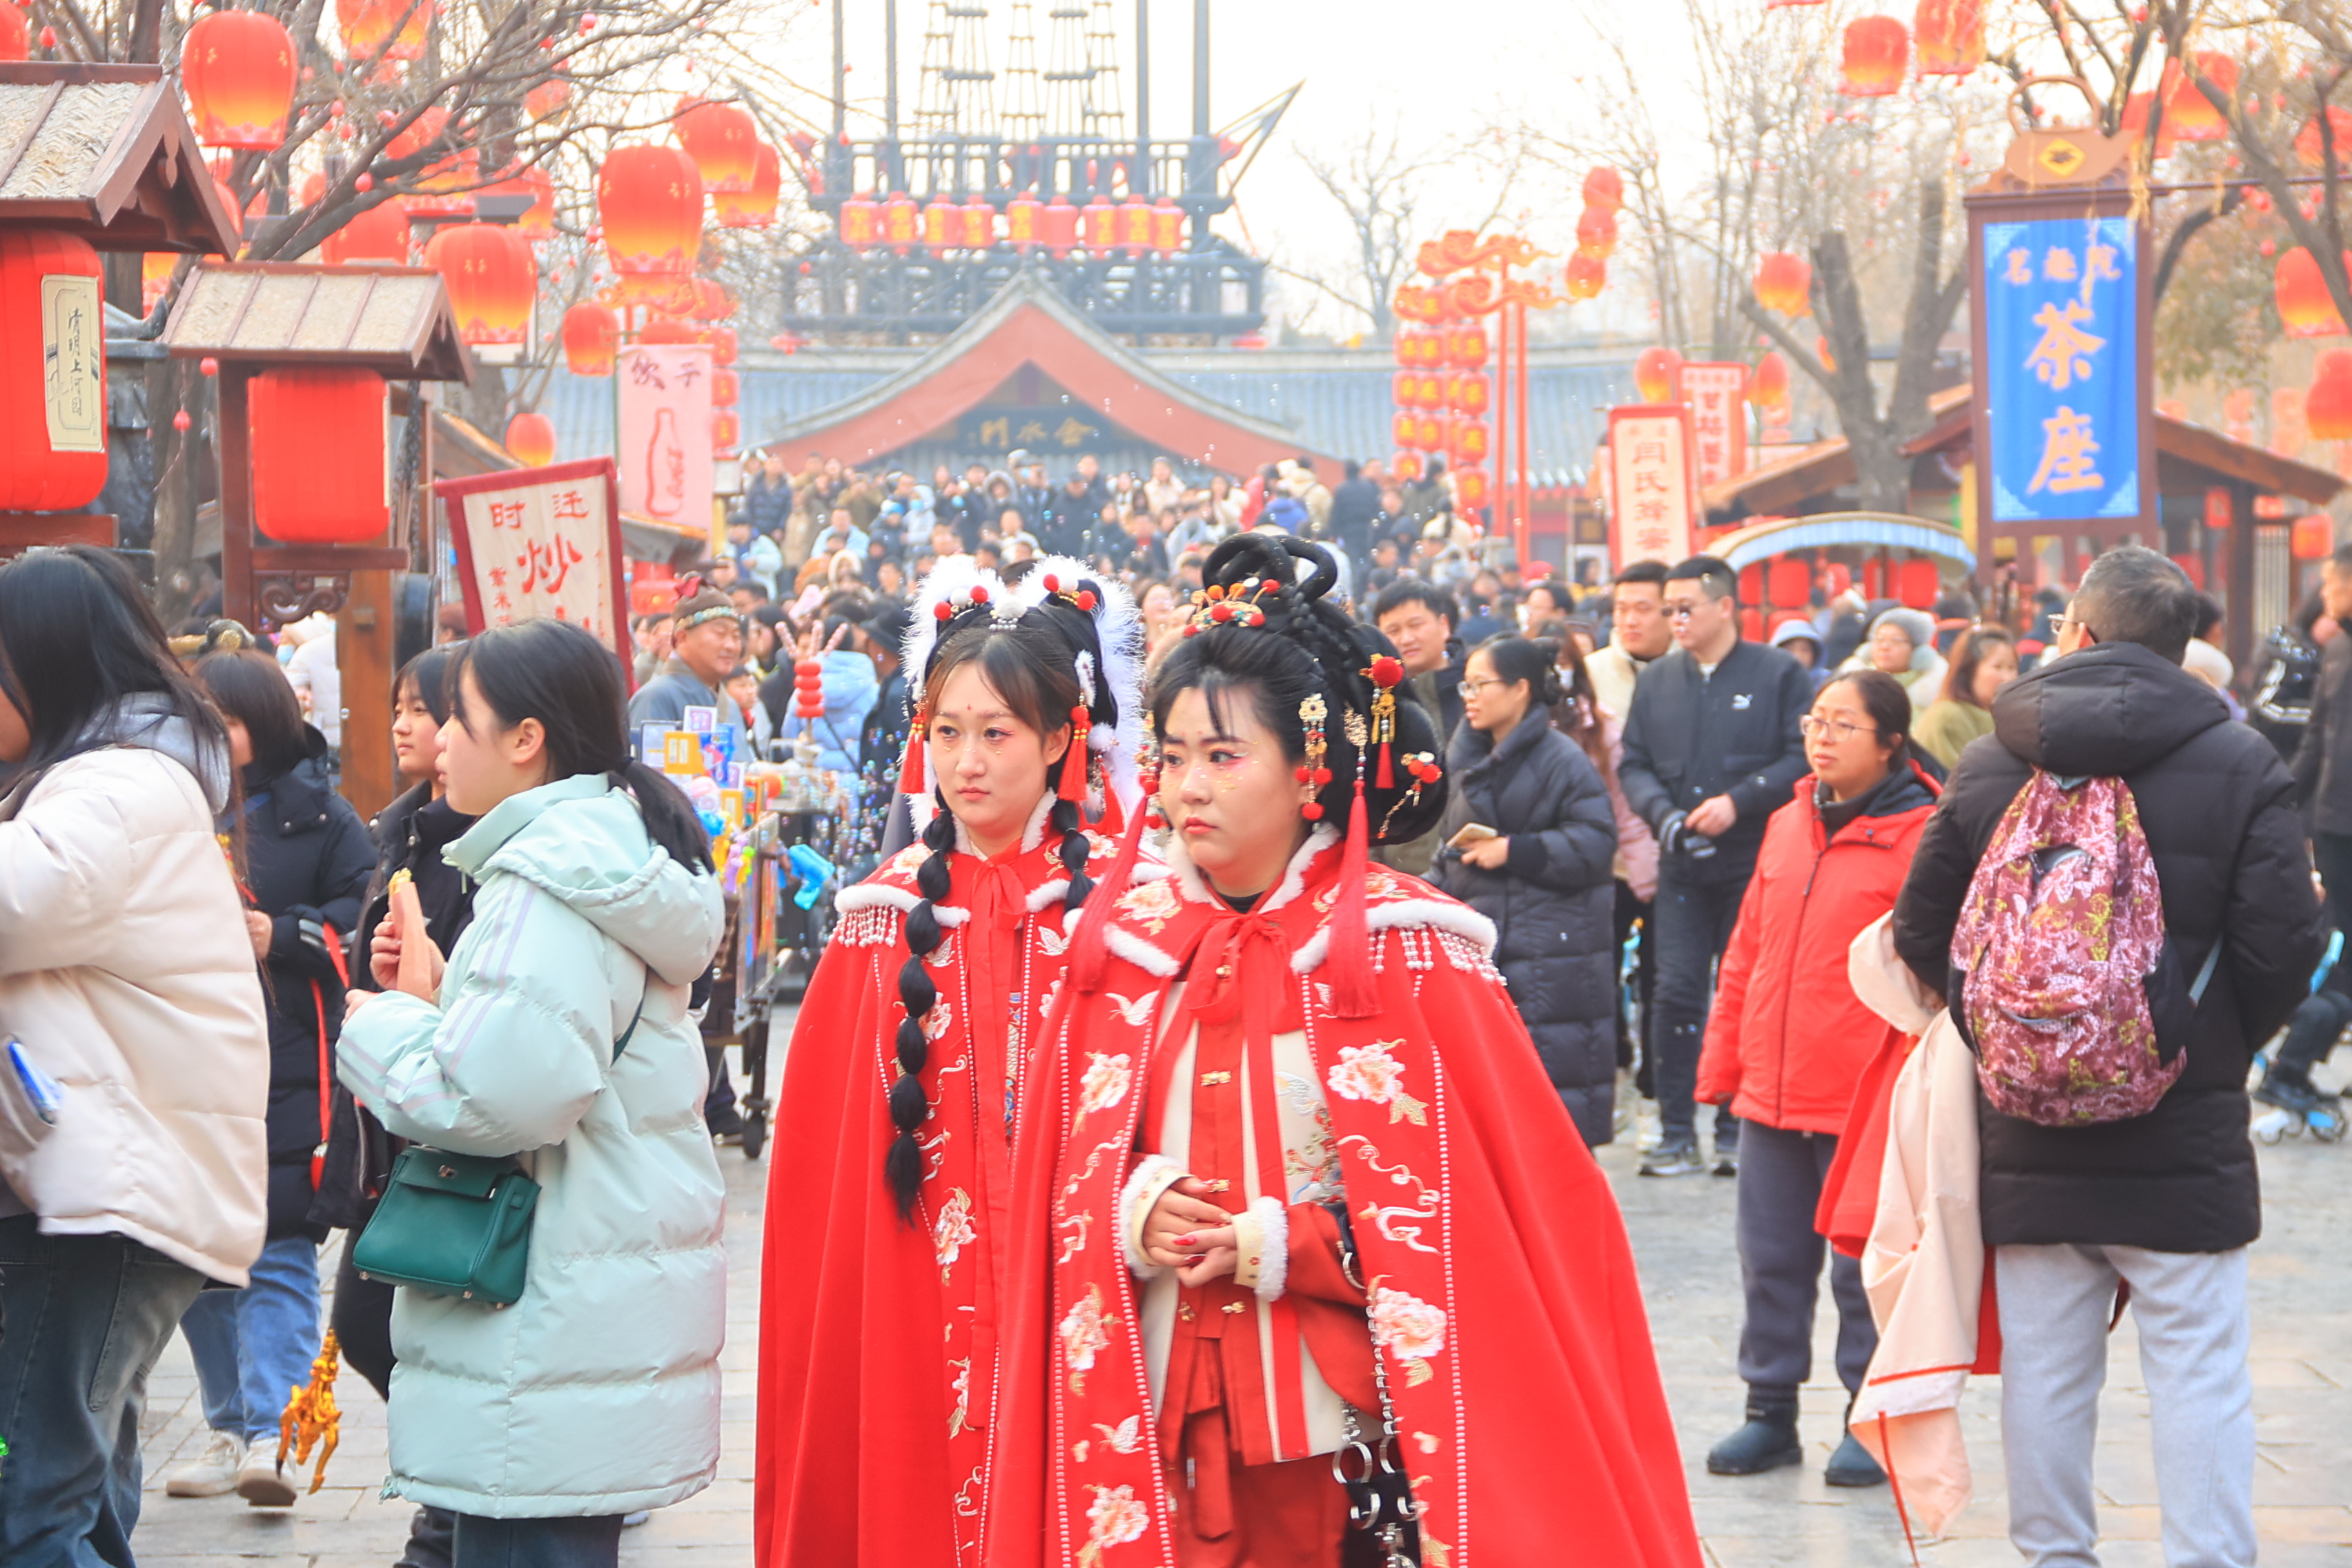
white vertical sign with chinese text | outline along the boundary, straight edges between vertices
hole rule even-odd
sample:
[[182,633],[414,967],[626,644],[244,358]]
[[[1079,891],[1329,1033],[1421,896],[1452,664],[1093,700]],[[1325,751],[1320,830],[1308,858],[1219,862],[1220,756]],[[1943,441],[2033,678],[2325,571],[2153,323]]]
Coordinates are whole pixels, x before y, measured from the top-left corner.
[[1696,481],[1701,489],[1738,477],[1747,470],[1747,365],[1738,363],[1684,363],[1677,367],[1679,397],[1691,413],[1691,435]]
[[470,626],[478,631],[541,617],[569,620],[620,652],[623,647],[621,559],[611,461],[597,459],[442,482],[436,489],[446,500]]
[[703,344],[635,345],[622,350],[616,361],[616,452],[622,511],[679,526],[707,531],[713,514],[714,477],[711,419],[712,351]]
[[1678,405],[1633,405],[1610,410],[1609,476],[1611,552],[1615,570],[1638,560],[1676,562],[1690,556],[1696,515],[1691,468],[1690,411]]

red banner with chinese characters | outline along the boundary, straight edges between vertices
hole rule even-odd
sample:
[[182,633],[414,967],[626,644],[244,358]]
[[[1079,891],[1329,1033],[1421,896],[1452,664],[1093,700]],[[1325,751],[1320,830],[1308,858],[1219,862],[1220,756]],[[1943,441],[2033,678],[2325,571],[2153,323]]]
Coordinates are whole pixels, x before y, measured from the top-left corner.
[[618,498],[613,459],[597,458],[436,482],[457,556],[469,628],[474,633],[539,616],[570,620],[598,637],[627,662],[627,620]]
[[1614,570],[1641,559],[1676,563],[1691,554],[1694,530],[1698,520],[1691,468],[1690,411],[1679,405],[1630,405],[1609,410],[1609,542]]
[[1696,482],[1701,489],[1736,478],[1747,470],[1747,365],[1738,363],[1685,362],[1676,368],[1678,399],[1690,410],[1692,447]]
[[618,481],[621,505],[630,513],[708,533],[713,519],[714,467],[711,417],[712,350],[702,344],[634,345],[620,352],[616,371]]

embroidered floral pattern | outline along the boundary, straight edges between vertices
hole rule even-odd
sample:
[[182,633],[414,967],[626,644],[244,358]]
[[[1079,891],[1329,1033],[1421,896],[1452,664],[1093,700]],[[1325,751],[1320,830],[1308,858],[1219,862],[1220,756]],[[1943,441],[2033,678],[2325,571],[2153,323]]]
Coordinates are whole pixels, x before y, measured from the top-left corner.
[[923,1031],[927,1040],[935,1044],[952,1027],[952,1007],[943,996],[936,1001],[925,1014],[921,1021]]
[[1136,885],[1120,897],[1116,907],[1120,912],[1134,918],[1155,936],[1169,920],[1178,912],[1179,898],[1169,878]]
[[948,1363],[957,1370],[951,1383],[954,1403],[949,1424],[949,1436],[952,1438],[964,1431],[969,1422],[970,1406],[971,1359],[967,1357]]
[[1041,1022],[1049,1016],[1061,993],[1063,985],[1063,977],[1055,975],[1038,1002],[1037,1014]]
[[1427,1361],[1444,1351],[1447,1316],[1442,1309],[1411,1294],[1387,1288],[1377,1278],[1371,1286],[1369,1313],[1372,1341],[1376,1348],[1387,1350],[1405,1373],[1408,1385],[1427,1382],[1433,1374]]
[[1115,1107],[1124,1100],[1132,1083],[1131,1058],[1128,1054],[1110,1055],[1090,1052],[1088,1065],[1081,1081],[1079,1113],[1084,1115]]
[[1277,1092],[1287,1108],[1297,1116],[1311,1119],[1314,1130],[1297,1145],[1285,1149],[1285,1165],[1291,1203],[1323,1203],[1345,1195],[1344,1179],[1328,1106],[1317,1094],[1311,1082],[1288,1073],[1277,1073]]
[[933,1226],[933,1239],[936,1256],[944,1278],[957,1259],[962,1247],[976,1241],[976,1230],[971,1221],[972,1206],[969,1194],[964,1189],[955,1188],[942,1205]]
[[1139,1540],[1151,1522],[1148,1505],[1136,1498],[1132,1485],[1095,1488],[1094,1500],[1087,1509],[1088,1534],[1076,1560],[1085,1568],[1099,1563],[1106,1548]]
[[1073,1394],[1083,1393],[1083,1373],[1093,1367],[1097,1354],[1110,1343],[1109,1329],[1115,1319],[1104,1311],[1100,1286],[1090,1286],[1087,1293],[1065,1316],[1057,1329]]
[[1391,1124],[1407,1119],[1417,1125],[1426,1125],[1426,1104],[1404,1093],[1402,1083],[1403,1066],[1390,1052],[1405,1042],[1399,1040],[1376,1042],[1361,1047],[1341,1047],[1339,1059],[1327,1075],[1328,1087],[1343,1098],[1389,1106]]

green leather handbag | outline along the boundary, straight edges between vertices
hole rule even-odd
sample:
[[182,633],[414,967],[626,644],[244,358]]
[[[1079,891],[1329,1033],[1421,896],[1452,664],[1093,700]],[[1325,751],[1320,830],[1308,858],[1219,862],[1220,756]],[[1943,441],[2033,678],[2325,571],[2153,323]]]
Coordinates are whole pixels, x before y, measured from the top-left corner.
[[[396,1156],[378,1207],[352,1246],[352,1263],[362,1278],[407,1287],[430,1295],[458,1298],[502,1308],[519,1301],[525,1290],[531,1221],[541,1189],[513,1156],[472,1156],[412,1144]],[[615,1045],[614,1061],[625,1050],[643,1013],[642,996],[635,1016]]]

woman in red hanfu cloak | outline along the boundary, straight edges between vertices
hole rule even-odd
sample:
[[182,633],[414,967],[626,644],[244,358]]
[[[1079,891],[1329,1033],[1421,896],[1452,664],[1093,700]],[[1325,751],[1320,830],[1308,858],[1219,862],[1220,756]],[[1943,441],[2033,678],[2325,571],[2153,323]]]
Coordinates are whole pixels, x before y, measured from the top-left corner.
[[[1632,1259],[1612,1194],[1549,1083],[1491,960],[1487,921],[1415,879],[1366,864],[1366,843],[1415,837],[1443,811],[1434,734],[1384,641],[1320,602],[1335,574],[1316,546],[1244,535],[1214,552],[1186,636],[1156,673],[1150,702],[1174,877],[1129,888],[1113,869],[1074,943],[1071,986],[1033,1084],[1015,1202],[1020,1217],[990,1521],[990,1568],[1307,1568],[1342,1563],[1693,1568],[1699,1550]],[[1347,1542],[1350,1497],[1334,1466],[1386,1489],[1370,1535]]]
[[941,566],[917,589],[906,657],[916,707],[903,776],[921,839],[837,899],[841,918],[800,1010],[779,1093],[763,1267],[754,1529],[761,1568],[950,1568],[981,1563],[1014,1151],[1033,1123],[1017,1090],[1060,987],[1076,916],[1113,845],[1087,832],[1081,814],[1091,794],[1137,810],[1139,628],[1129,595],[1066,559],[1048,558],[1010,584],[961,560]]

